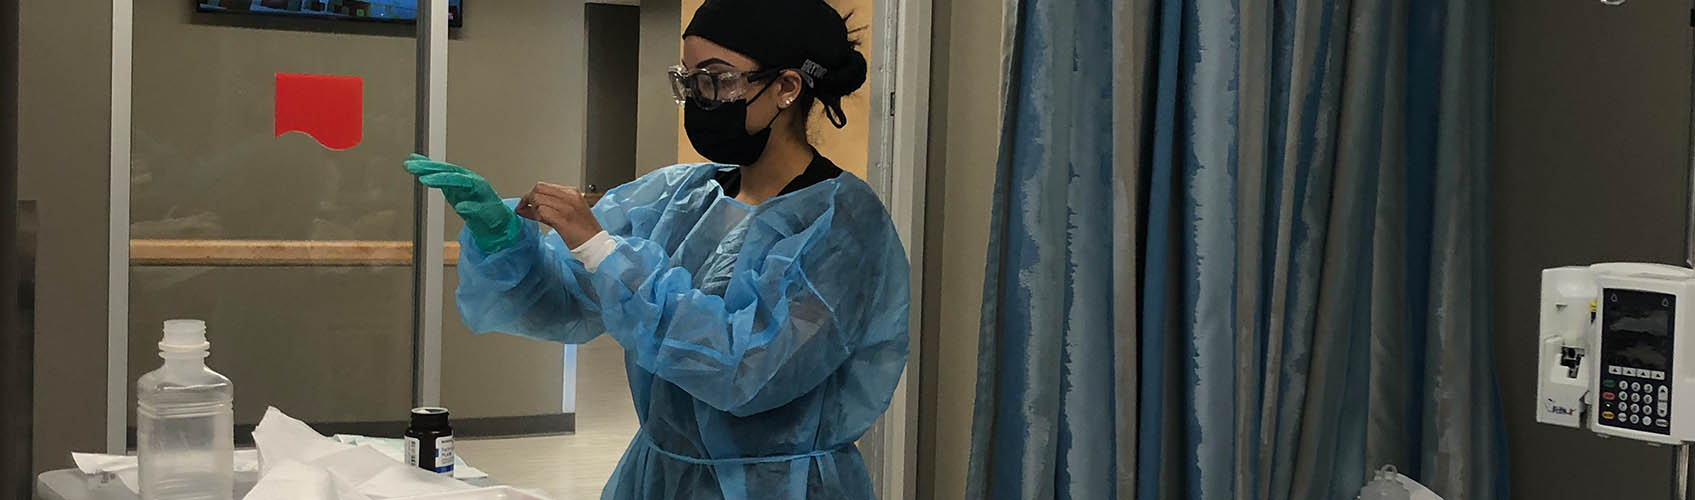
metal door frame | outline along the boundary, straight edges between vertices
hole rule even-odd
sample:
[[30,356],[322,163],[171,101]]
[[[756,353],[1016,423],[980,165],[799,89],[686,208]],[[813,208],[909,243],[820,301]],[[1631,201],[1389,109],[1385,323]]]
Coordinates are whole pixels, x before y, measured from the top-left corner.
[[[414,320],[413,401],[415,406],[439,406],[441,402],[442,365],[443,253],[445,199],[430,188],[414,182]],[[447,105],[448,0],[419,0],[419,14],[416,24],[415,41],[418,57],[417,64],[416,151],[431,158],[446,159]]]
[[917,382],[921,365],[922,316],[926,290],[924,280],[925,201],[928,154],[932,0],[878,0],[875,5],[873,35],[876,46],[871,75],[871,115],[867,178],[887,207],[906,248],[910,269],[909,359],[886,413],[874,430],[882,437],[874,452],[882,457],[880,468],[873,473],[880,498],[916,498],[919,390]]
[[110,101],[108,255],[106,414],[106,448],[109,453],[120,454],[126,451],[128,354],[129,263],[130,179],[132,80],[134,2],[147,0],[112,0],[112,20]]

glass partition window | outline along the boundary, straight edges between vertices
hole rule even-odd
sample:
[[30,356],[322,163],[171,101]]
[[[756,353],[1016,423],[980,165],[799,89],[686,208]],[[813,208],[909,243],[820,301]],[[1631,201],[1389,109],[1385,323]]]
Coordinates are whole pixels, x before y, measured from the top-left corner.
[[331,431],[399,433],[379,423],[404,421],[413,398],[413,180],[399,165],[414,148],[416,53],[411,26],[198,13],[191,3],[138,3],[134,9],[129,340],[130,409],[134,410],[134,379],[156,367],[161,321],[173,318],[206,319],[212,348],[208,365],[235,381],[237,429],[256,423],[268,405]]

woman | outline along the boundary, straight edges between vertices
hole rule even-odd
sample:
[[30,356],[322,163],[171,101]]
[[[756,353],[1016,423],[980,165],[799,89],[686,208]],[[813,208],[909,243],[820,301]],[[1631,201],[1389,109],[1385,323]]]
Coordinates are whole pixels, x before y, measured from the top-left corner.
[[[884,208],[867,185],[817,153],[806,140],[807,114],[816,101],[837,128],[846,124],[839,101],[864,83],[867,63],[848,36],[844,18],[820,0],[707,0],[684,32],[683,65],[670,70],[677,99],[685,108],[684,127],[694,148],[715,163],[668,167],[610,191],[592,210],[573,188],[542,183],[513,205],[502,202],[482,178],[459,167],[415,157],[405,167],[426,185],[439,188],[466,222],[457,296],[461,317],[476,332],[498,331],[568,343],[584,343],[605,332],[625,348],[628,377],[641,427],[604,491],[602,499],[874,498],[863,459],[853,444],[887,407],[907,357],[908,267],[900,242]],[[519,216],[548,225],[557,233],[545,236]]]

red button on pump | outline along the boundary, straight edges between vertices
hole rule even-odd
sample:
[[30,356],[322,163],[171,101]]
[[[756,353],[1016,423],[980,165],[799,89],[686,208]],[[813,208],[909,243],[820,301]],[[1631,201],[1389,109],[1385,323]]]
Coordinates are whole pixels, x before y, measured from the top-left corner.
[[1602,392],[1602,398],[1609,401],[1615,399],[1614,393],[1610,392]]

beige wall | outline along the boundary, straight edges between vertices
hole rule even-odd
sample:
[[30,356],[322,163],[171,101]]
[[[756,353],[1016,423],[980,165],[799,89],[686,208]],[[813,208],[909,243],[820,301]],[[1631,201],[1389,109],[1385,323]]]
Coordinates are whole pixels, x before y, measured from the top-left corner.
[[979,321],[987,249],[990,195],[993,189],[1001,105],[999,97],[1002,13],[998,5],[962,0],[936,0],[933,9],[930,163],[926,245],[926,295],[920,413],[919,498],[963,499],[975,389]]
[[[815,105],[809,121],[810,137],[818,151],[842,168],[863,178],[866,174],[868,151],[868,129],[870,79],[868,74],[866,85],[842,101],[844,112],[848,118],[848,125],[841,129],[834,128],[822,113],[822,107]],[[867,28],[854,35],[861,40],[860,51],[866,55],[868,61],[872,59],[874,44],[870,23],[874,13],[874,0],[826,0],[841,13],[853,12],[848,28],[852,30],[862,26]],[[682,127],[682,114],[679,108],[676,112],[677,161],[682,163],[707,161],[693,150]],[[681,0],[681,22],[677,31],[679,35],[703,0]]]

